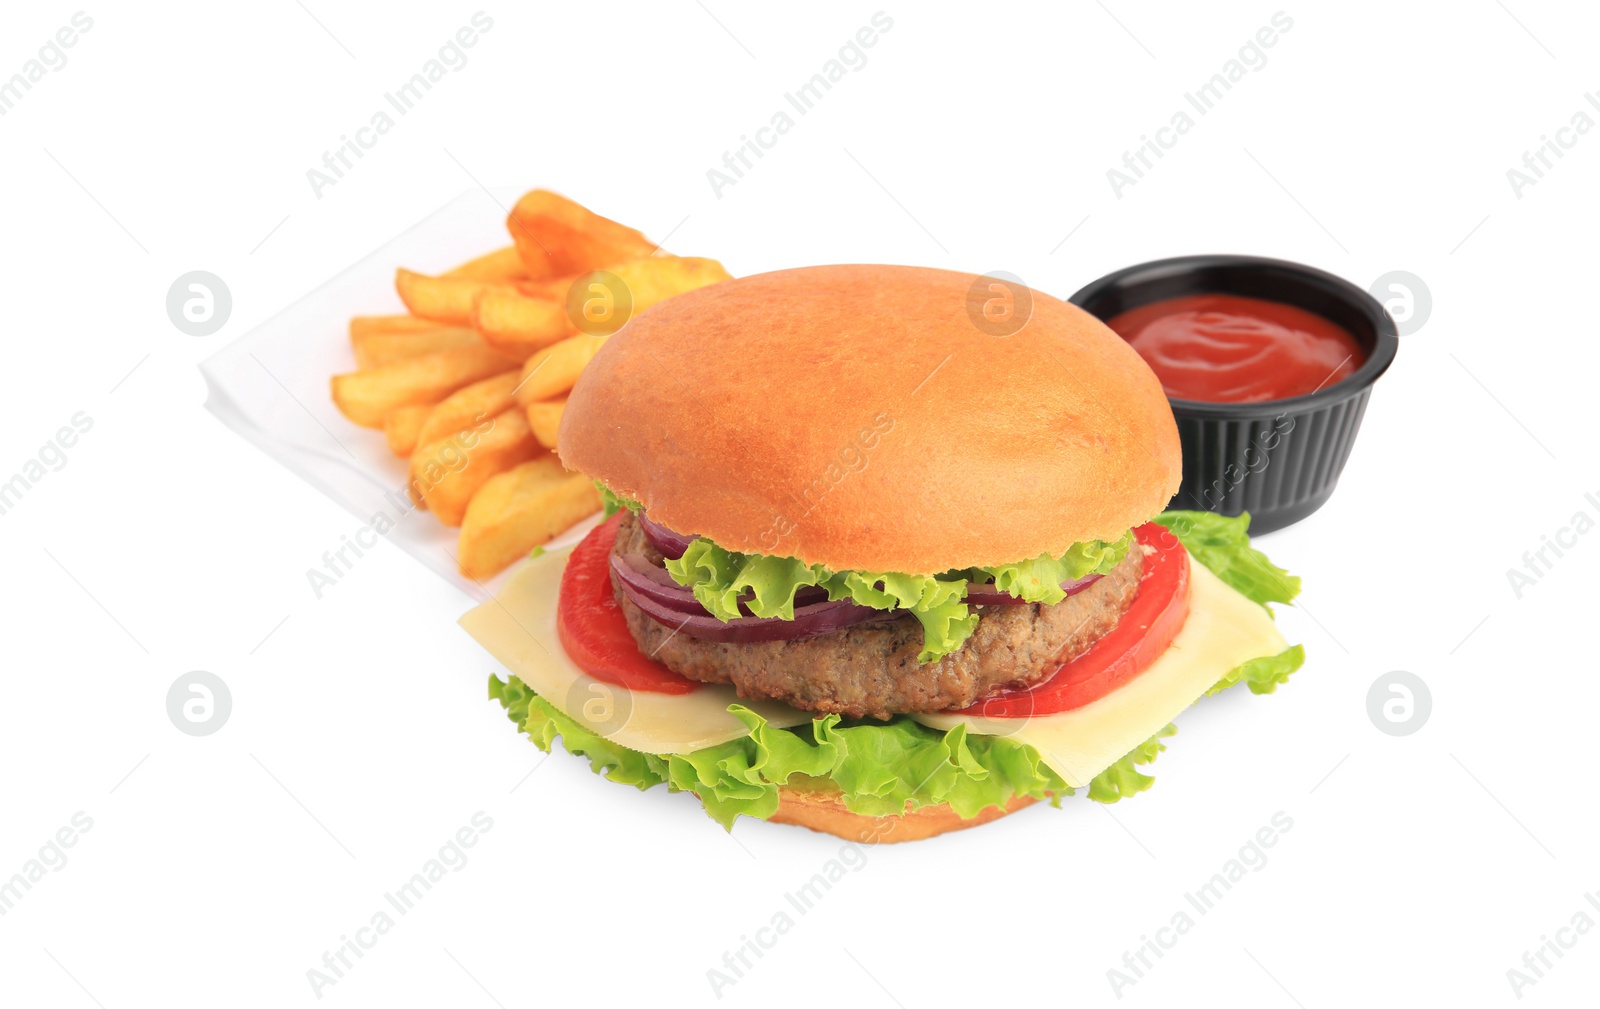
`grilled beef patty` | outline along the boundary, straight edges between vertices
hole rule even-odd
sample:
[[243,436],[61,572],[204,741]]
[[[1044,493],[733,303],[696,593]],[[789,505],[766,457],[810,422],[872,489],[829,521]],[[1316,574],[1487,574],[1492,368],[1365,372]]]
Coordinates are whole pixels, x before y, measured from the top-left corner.
[[[631,632],[641,649],[679,674],[696,681],[733,684],[742,698],[780,700],[803,710],[884,719],[900,714],[965,708],[1000,687],[1032,685],[1052,675],[1061,664],[1080,655],[1118,623],[1135,597],[1143,568],[1143,555],[1137,544],[1109,574],[1057,605],[1021,604],[974,607],[980,618],[975,631],[958,649],[930,663],[916,662],[924,641],[921,623],[909,615],[890,621],[865,624],[802,640],[737,644],[702,641],[677,632],[642,612],[613,584]],[[614,548],[618,553],[640,551],[658,564],[662,558],[649,545],[632,514],[623,517]]]

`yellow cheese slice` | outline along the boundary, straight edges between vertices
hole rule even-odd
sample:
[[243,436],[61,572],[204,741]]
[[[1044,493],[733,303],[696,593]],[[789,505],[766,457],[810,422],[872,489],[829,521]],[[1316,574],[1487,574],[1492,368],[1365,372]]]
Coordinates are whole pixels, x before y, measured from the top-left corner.
[[780,728],[808,722],[812,715],[781,703],[740,700],[731,685],[705,684],[683,696],[629,690],[591,677],[573,663],[562,647],[555,623],[560,581],[570,551],[563,550],[528,560],[510,575],[493,599],[463,614],[458,623],[503,665],[548,702],[591,731],[625,747],[653,754],[684,753],[743,737],[750,730],[726,708],[739,702]]
[[[747,727],[725,709],[731,704],[743,703],[779,728],[804,724],[812,715],[781,703],[742,701],[731,686],[706,684],[687,696],[630,691],[588,676],[567,657],[555,628],[559,586],[568,551],[558,551],[527,561],[512,573],[494,599],[464,614],[459,623],[489,652],[542,697],[586,728],[620,745],[652,754],[683,753],[744,737]],[[1005,736],[1031,746],[1074,787],[1080,787],[1165,726],[1233,668],[1253,658],[1278,654],[1288,646],[1265,609],[1233,590],[1202,565],[1192,561],[1190,614],[1170,647],[1146,671],[1103,698],[1070,712],[1024,719],[1001,719],[933,714],[912,716],[924,724],[944,731],[964,723],[972,733]]]
[[1117,760],[1164,727],[1232,669],[1253,658],[1275,655],[1289,647],[1266,610],[1221,581],[1206,566],[1191,560],[1191,596],[1189,616],[1170,647],[1146,671],[1100,699],[1071,711],[1025,719],[1000,719],[934,714],[911,716],[924,724],[944,731],[964,722],[973,733],[1005,736],[1036,748],[1043,759],[1074,787],[1082,787]]

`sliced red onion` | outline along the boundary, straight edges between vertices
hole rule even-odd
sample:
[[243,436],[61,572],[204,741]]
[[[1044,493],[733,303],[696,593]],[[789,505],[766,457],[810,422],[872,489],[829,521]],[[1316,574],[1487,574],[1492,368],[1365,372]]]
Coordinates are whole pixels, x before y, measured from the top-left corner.
[[[678,584],[664,568],[650,562],[642,553],[613,554],[609,562],[625,595],[644,613],[690,637],[714,642],[739,643],[802,639],[832,633],[861,623],[894,619],[903,615],[903,611],[874,609],[847,599],[827,601],[826,590],[813,585],[796,591],[794,619],[752,616],[746,601],[741,599],[740,608],[747,615],[723,622],[707,611],[688,587]],[[648,543],[666,559],[680,559],[697,536],[681,534],[654,521],[642,510],[635,514]],[[1025,601],[987,583],[967,582],[963,601],[971,605],[1018,605]],[[1101,578],[1099,573],[1061,584],[1066,597],[1079,593]]]
[[[690,588],[677,583],[665,569],[652,563],[639,551],[625,554],[613,553],[610,559],[611,566],[628,595],[641,594],[671,609],[696,615],[709,613],[697,599]],[[795,602],[796,607],[827,601],[826,590],[818,586],[806,586],[796,591]],[[750,611],[745,601],[741,601],[741,609],[748,615]]]
[[684,614],[709,615],[690,589],[677,583],[665,569],[650,563],[641,552],[624,554],[613,553],[610,558],[611,567],[626,594],[636,601],[641,595],[664,607]]
[[724,622],[707,613],[697,614],[675,610],[641,593],[635,595],[632,583],[624,581],[622,590],[640,610],[658,622],[695,639],[724,643],[749,643],[797,640],[833,633],[859,624],[896,618],[901,614],[866,607],[847,599],[818,602],[795,608],[793,619],[746,616]]
[[[998,589],[991,583],[968,582],[964,602],[975,605],[1004,605],[1025,603],[1025,600]],[[1061,585],[1066,596],[1072,596],[1085,589],[1103,576],[1096,573]]]
[[650,519],[642,509],[635,514],[647,541],[664,557],[671,559],[681,558],[687,548],[698,536],[680,534]]

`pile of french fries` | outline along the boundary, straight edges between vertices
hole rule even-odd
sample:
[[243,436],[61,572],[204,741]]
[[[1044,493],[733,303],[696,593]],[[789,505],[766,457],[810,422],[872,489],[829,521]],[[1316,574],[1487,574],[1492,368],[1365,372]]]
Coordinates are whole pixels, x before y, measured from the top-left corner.
[[457,560],[463,574],[476,580],[491,576],[600,508],[598,494],[587,477],[565,471],[553,451],[567,393],[608,336],[630,316],[675,295],[731,278],[717,260],[663,254],[645,236],[552,192],[534,189],[518,201],[506,223],[514,243],[435,276],[399,268],[395,285],[409,315],[353,317],[348,328],[358,370],[332,377],[332,399],[354,424],[383,431],[392,452],[410,460],[408,487],[412,500],[460,532]]

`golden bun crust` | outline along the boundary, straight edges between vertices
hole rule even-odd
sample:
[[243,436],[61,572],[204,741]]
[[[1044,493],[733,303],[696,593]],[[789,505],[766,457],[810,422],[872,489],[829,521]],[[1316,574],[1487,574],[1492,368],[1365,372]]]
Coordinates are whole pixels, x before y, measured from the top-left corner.
[[1180,485],[1181,461],[1175,421],[1157,378],[1134,350],[1102,323],[1073,305],[1032,291],[1032,311],[1019,332],[997,336],[973,316],[991,294],[988,279],[950,271],[879,265],[839,265],[781,271],[720,283],[678,296],[640,314],[605,343],[578,380],[564,411],[557,442],[563,463],[644,504],[652,518],[682,533],[704,535],[730,550],[795,557],[834,569],[928,574],[1062,553],[1076,541],[1114,538],[1161,511]]
[[859,843],[892,843],[925,839],[945,833],[986,824],[1032,804],[1037,800],[1026,796],[1015,796],[1005,808],[987,807],[972,819],[963,819],[947,804],[909,809],[903,815],[874,817],[850,812],[837,793],[780,787],[778,811],[769,818],[771,822],[800,826]]

